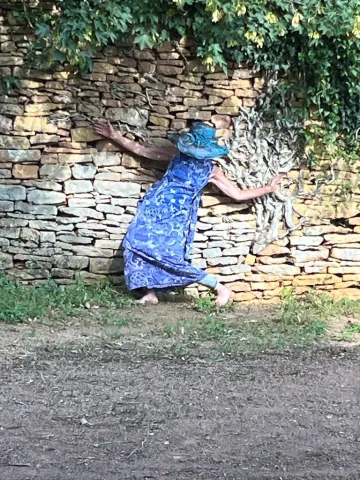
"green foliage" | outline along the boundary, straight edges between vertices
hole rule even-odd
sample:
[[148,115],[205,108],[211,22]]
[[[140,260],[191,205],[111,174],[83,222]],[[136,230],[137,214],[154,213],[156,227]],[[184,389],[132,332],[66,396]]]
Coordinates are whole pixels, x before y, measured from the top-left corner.
[[[203,313],[211,314],[214,313],[219,310],[215,302],[215,299],[213,295],[208,295],[210,296],[198,297],[200,298],[195,298],[193,303],[194,305],[194,310]],[[230,303],[221,308],[221,310],[226,311],[230,311],[234,310],[234,304]]]
[[41,5],[35,9],[25,8],[23,12],[17,14],[18,18],[34,26],[35,32],[39,40],[34,46],[35,50],[42,51],[36,58],[38,62],[50,66],[69,62],[71,66],[81,70],[92,69],[92,58],[95,48],[106,46],[125,34],[129,33],[129,23],[131,19],[131,11],[123,2],[111,0],[86,0],[82,1],[70,0],[59,0],[54,2],[54,8],[52,12],[42,10]]
[[199,312],[204,313],[208,313],[208,314],[212,313],[216,311],[216,307],[215,305],[214,298],[210,296],[204,296],[206,297],[202,297],[196,298],[194,300],[194,309]]
[[3,76],[0,80],[0,93],[8,93],[14,88],[19,88],[20,86],[20,81],[18,78],[11,76],[6,75],[8,76]]
[[331,318],[339,316],[345,316],[360,313],[360,302],[347,299],[336,301],[326,294],[320,294],[312,290],[307,294],[300,297],[295,297],[291,289],[284,289],[282,296],[283,303],[280,313],[278,317],[278,321],[286,325],[298,325],[306,328],[309,322],[326,323]]
[[39,287],[26,286],[11,280],[5,277],[0,277],[0,320],[9,323],[20,323],[26,320],[36,318],[40,320],[49,317],[60,314],[65,315],[72,315],[81,310],[93,307],[123,308],[127,306],[131,303],[129,299],[118,291],[110,283],[98,283],[93,285],[87,286],[79,279],[72,285],[64,286],[60,286],[51,281]]
[[343,329],[342,334],[342,339],[345,341],[351,342],[355,340],[356,335],[360,334],[360,323],[350,323]]
[[82,69],[91,67],[93,48],[102,47],[118,39],[133,37],[136,44],[143,48],[158,45],[167,40],[176,41],[185,35],[195,42],[198,55],[210,69],[221,68],[226,69],[227,61],[245,62],[259,70],[278,73],[284,80],[283,85],[291,95],[293,103],[299,109],[297,115],[317,121],[317,128],[306,128],[305,132],[309,145],[308,153],[317,156],[316,147],[324,149],[329,155],[347,157],[357,149],[356,132],[359,127],[360,81],[360,4],[359,0],[231,0],[125,0],[56,0],[54,12],[25,9],[22,18],[35,27],[42,53],[41,58],[50,64],[67,62]]

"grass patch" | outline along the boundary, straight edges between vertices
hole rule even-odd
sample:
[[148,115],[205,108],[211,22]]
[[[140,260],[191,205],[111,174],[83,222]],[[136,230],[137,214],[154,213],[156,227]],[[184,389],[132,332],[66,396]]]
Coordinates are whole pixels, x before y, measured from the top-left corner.
[[94,307],[121,308],[129,306],[132,302],[128,297],[120,292],[108,282],[103,282],[92,285],[85,285],[81,279],[77,279],[73,285],[61,286],[50,280],[43,285],[36,287],[23,285],[5,277],[0,277],[0,320],[9,323],[20,323],[30,319],[43,319],[60,315],[68,316],[77,314],[81,310],[88,309]]
[[[285,291],[281,307],[259,312],[259,318],[236,315],[236,313],[218,315],[210,310],[211,300],[204,299],[196,305],[201,307],[201,311],[207,314],[206,318],[197,318],[187,319],[174,324],[166,324],[163,328],[163,334],[172,341],[171,349],[178,357],[180,351],[182,358],[197,352],[212,351],[222,355],[232,355],[248,353],[271,352],[279,352],[292,349],[310,347],[318,344],[326,338],[329,320],[333,317],[360,313],[360,302],[345,299],[337,302],[325,295],[312,292],[302,297],[295,297],[291,291]],[[350,340],[356,333],[360,333],[360,324],[348,326],[346,334]]]
[[360,323],[352,323],[350,324],[349,324],[343,329],[342,334],[342,340],[349,342],[350,342],[354,341],[357,334],[360,334]]
[[[220,308],[216,306],[215,301],[215,297],[210,295],[210,296],[201,297],[193,299],[194,310],[201,313],[211,314],[217,312]],[[226,311],[234,311],[234,305],[233,303],[229,303],[229,304],[221,308],[221,310]]]
[[280,322],[290,325],[306,325],[309,321],[324,322],[328,322],[330,318],[341,316],[350,316],[360,314],[360,301],[356,301],[348,299],[343,299],[339,301],[333,300],[330,296],[312,291],[301,297],[294,297],[292,290],[284,290],[282,298],[283,302],[279,317]]
[[324,336],[327,328],[325,322],[320,322],[316,320],[310,321],[305,325],[288,325],[281,322],[278,317],[267,315],[267,319],[252,320],[250,321],[243,318],[218,318],[211,316],[204,319],[195,319],[182,321],[175,325],[165,325],[163,331],[166,337],[174,341],[172,348],[182,350],[187,349],[189,353],[195,349],[213,350],[223,355],[229,354],[252,353],[271,351],[282,351],[286,349],[302,347],[314,344]]

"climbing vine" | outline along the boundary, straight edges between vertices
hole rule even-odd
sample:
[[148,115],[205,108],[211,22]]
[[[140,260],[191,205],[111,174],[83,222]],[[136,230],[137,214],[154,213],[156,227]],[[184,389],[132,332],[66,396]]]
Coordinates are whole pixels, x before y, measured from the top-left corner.
[[[357,134],[360,124],[360,0],[157,0],[54,0],[52,9],[47,10],[39,6],[32,9],[26,1],[22,11],[15,14],[34,28],[39,40],[33,47],[33,59],[49,65],[68,64],[74,68],[91,69],[91,59],[95,49],[109,44],[119,39],[133,37],[134,43],[141,48],[156,46],[165,41],[176,41],[185,35],[193,40],[197,48],[197,54],[211,71],[219,67],[226,70],[228,60],[247,63],[259,70],[277,74],[282,80],[278,87],[288,93],[290,104],[305,126],[302,130],[303,137],[307,139],[307,153],[314,158],[320,155],[345,158],[351,162],[358,154]],[[293,111],[287,121],[292,122],[295,116]],[[268,105],[269,112],[275,105]]]

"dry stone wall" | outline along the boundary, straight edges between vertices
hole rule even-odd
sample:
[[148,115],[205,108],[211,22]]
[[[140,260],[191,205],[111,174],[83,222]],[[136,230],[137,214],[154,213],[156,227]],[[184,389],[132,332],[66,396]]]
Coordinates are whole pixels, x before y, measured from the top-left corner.
[[[64,71],[23,73],[28,41],[33,39],[30,31],[18,24],[11,13],[5,9],[0,14],[0,76],[19,78],[19,86],[0,97],[0,262],[7,275],[28,283],[40,283],[51,277],[61,284],[72,282],[78,273],[86,282],[109,277],[121,284],[123,269],[121,242],[136,211],[137,201],[162,174],[165,166],[135,157],[96,135],[90,126],[94,120],[104,118],[132,134],[146,136],[148,142],[158,145],[168,145],[167,134],[185,128],[188,119],[211,121],[222,136],[231,136],[232,120],[239,112],[239,106],[251,107],[262,88],[262,80],[245,67],[230,65],[228,76],[221,72],[209,73],[198,64],[185,41],[175,49],[167,44],[155,51],[139,51],[130,46],[109,47],[95,57],[93,73],[77,78]],[[277,301],[284,287],[293,287],[297,294],[312,286],[338,296],[359,297],[360,236],[359,195],[357,164],[348,169],[339,163],[335,167],[337,178],[333,185],[325,188],[321,198],[304,196],[295,201],[298,211],[309,218],[303,228],[269,246],[255,257],[250,253],[255,231],[255,218],[251,205],[235,203],[209,189],[203,194],[192,257],[194,264],[218,276],[235,291],[237,301]],[[354,194],[345,202],[333,191],[345,182]],[[313,191],[312,172],[303,172],[304,193]],[[289,172],[290,180],[298,178],[299,172]],[[195,293],[203,291],[200,287],[190,289]]]

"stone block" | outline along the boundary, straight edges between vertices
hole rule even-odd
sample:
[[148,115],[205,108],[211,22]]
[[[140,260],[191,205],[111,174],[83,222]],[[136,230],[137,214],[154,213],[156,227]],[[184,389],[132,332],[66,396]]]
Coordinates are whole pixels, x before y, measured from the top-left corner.
[[9,134],[12,129],[12,120],[2,115],[0,115],[0,133],[3,134]]
[[147,123],[149,115],[149,111],[144,109],[127,108],[123,107],[124,108],[110,108],[106,110],[105,114],[105,118],[106,118],[112,121],[120,121],[129,125],[134,126],[141,127],[145,127]]
[[221,105],[221,107],[235,107],[237,108],[241,106],[242,104],[241,100],[236,96],[230,96],[230,97],[223,101]]
[[103,137],[102,137],[95,132],[94,129],[86,127],[78,127],[80,128],[75,128],[71,129],[71,134],[72,142],[90,142],[103,139]]
[[90,207],[94,207],[96,206],[96,202],[95,199],[91,198],[81,198],[76,197],[68,199],[68,206],[71,207],[77,208],[80,207],[86,207],[86,208]]
[[157,65],[156,70],[158,74],[169,76],[174,76],[182,74],[184,67],[180,67],[168,65]]
[[121,161],[120,159],[120,155],[116,153],[105,152],[101,152],[94,155],[93,158],[94,164],[98,167],[112,166],[116,166],[120,165]]
[[99,239],[95,241],[95,247],[98,248],[110,249],[114,250],[118,250],[121,246],[121,241],[117,240],[101,239]]
[[206,111],[192,110],[194,111],[190,111],[182,113],[179,113],[175,116],[179,119],[192,120],[206,121],[210,121],[211,117],[211,113],[210,111]]
[[156,65],[153,63],[146,61],[140,61],[139,64],[139,73],[145,73],[154,74],[156,70]]
[[266,256],[260,256],[259,259],[259,263],[267,265],[278,264],[282,264],[287,263],[287,258],[285,257]]
[[9,228],[8,227],[0,229],[0,238],[2,237],[12,239],[18,239],[20,236],[20,228]]
[[291,252],[291,256],[294,261],[296,264],[300,264],[327,259],[329,256],[329,250],[324,248],[321,249],[313,250],[306,251],[294,250]]
[[283,265],[258,265],[255,267],[257,271],[282,277],[285,276],[295,276],[300,274],[300,269],[301,268],[290,265],[285,264]]
[[295,277],[292,285],[297,286],[305,286],[320,285],[340,283],[341,282],[341,278],[335,275],[327,274],[315,274],[311,275],[304,275]]
[[79,246],[61,242],[58,242],[54,245],[65,250],[69,250],[76,254],[89,257],[108,258],[113,258],[113,250],[103,249],[99,249],[92,246],[83,245]]
[[98,220],[102,220],[104,219],[104,215],[100,212],[92,208],[80,207],[64,207],[60,210],[67,215],[71,215],[79,217],[83,217],[90,218]]
[[290,236],[290,244],[293,246],[305,246],[314,247],[321,245],[322,241],[324,240],[322,236]]
[[58,225],[55,221],[37,220],[32,220],[34,221],[30,221],[29,226],[31,229],[38,230],[55,231],[58,229]]
[[184,105],[188,107],[200,107],[207,106],[208,104],[208,100],[200,98],[185,98],[184,101]]
[[37,215],[48,216],[52,217],[57,215],[57,211],[58,211],[57,207],[50,205],[36,205],[29,203],[20,201],[16,201],[18,202],[15,202],[15,211],[20,211],[24,213]]
[[13,267],[13,259],[12,255],[5,253],[0,252],[0,270],[11,268]]
[[88,245],[92,243],[92,239],[88,237],[83,237],[75,235],[62,235],[58,237],[58,241],[73,244]]
[[332,298],[336,299],[334,300],[339,300],[343,298],[357,300],[359,300],[360,296],[360,289],[358,288],[345,288],[343,289],[339,289],[329,292]]
[[[2,103],[1,105],[0,103],[0,114],[10,115],[14,116],[18,115],[22,115],[24,111],[24,109],[22,106],[13,104]],[[7,132],[2,132],[5,133]]]
[[226,129],[230,128],[232,121],[231,122],[231,117],[228,115],[213,115],[211,118],[211,122],[214,124],[215,128],[220,129]]
[[54,268],[52,269],[51,270],[51,274],[52,278],[57,279],[70,279],[74,278],[75,272],[72,270],[65,269],[59,268]]
[[[27,198],[29,202],[40,205],[47,204],[52,205],[61,204],[66,201],[66,195],[61,192],[57,192],[38,190],[33,190],[28,193]],[[20,198],[21,201],[25,198]]]
[[10,201],[0,201],[0,212],[13,212],[14,210],[14,202]]
[[166,118],[161,117],[154,115],[150,115],[150,116],[149,120],[151,124],[161,127],[168,128],[170,123],[170,121]]
[[39,144],[58,143],[60,138],[60,136],[43,133],[45,134],[37,134],[31,137],[30,136],[30,141],[31,145]]
[[58,160],[60,164],[68,164],[87,163],[91,163],[93,159],[91,154],[72,154],[74,153],[68,154],[64,154],[62,153],[58,155]]
[[353,234],[348,233],[344,234],[331,234],[325,235],[325,239],[328,244],[347,244],[356,243],[360,242],[360,234]]
[[56,237],[55,232],[49,231],[41,231],[40,233],[39,231],[40,242],[43,243],[55,243],[56,239]]
[[343,260],[356,262],[360,262],[360,249],[340,248],[333,248],[331,251],[330,256],[333,258]]
[[57,126],[53,124],[49,124],[47,118],[41,117],[34,117],[16,116],[14,124],[14,130],[22,132],[38,132],[51,134],[55,134],[57,131]]
[[69,180],[64,183],[64,190],[66,194],[72,194],[85,193],[92,192],[93,190],[93,185],[91,181],[87,180]]
[[15,218],[10,218],[6,217],[4,218],[0,218],[0,228],[12,228],[23,227],[29,224],[28,220]]
[[94,187],[97,192],[101,194],[108,195],[116,197],[138,197],[140,194],[141,188],[140,184],[134,183],[123,183],[104,181],[95,180]]
[[0,184],[0,200],[25,200],[26,198],[26,191],[25,187],[21,186],[13,185],[6,185]]
[[22,240],[29,241],[33,242],[38,243],[40,238],[40,235],[38,231],[31,228],[22,228],[20,233],[20,237]]
[[239,260],[235,257],[217,257],[215,258],[211,258],[207,259],[207,262],[209,266],[221,266],[236,265],[238,261]]
[[40,171],[40,176],[54,181],[63,182],[71,178],[71,170],[69,166],[58,164],[45,164],[41,166]]
[[102,172],[97,174],[95,177],[96,180],[107,181],[112,181],[117,182],[121,181],[122,177],[120,173],[110,172],[105,171],[107,172]]
[[222,253],[221,249],[219,248],[210,248],[203,250],[203,252],[202,253],[204,258],[210,258],[208,259],[214,258],[221,257]]
[[118,73],[118,67],[109,63],[101,62],[95,62],[93,65],[92,73],[109,74],[114,74]]
[[36,104],[29,104],[25,106],[25,112],[31,115],[36,116],[42,116],[44,113],[59,109],[60,105],[55,103],[38,103]]
[[113,258],[90,258],[90,264],[89,271],[92,273],[104,274],[115,273],[122,273],[124,269],[124,263],[122,258],[118,258],[111,259]]
[[0,148],[3,149],[11,149],[18,150],[29,149],[30,147],[30,143],[28,139],[24,137],[16,137],[5,135],[0,135]]
[[239,107],[229,106],[219,106],[221,107],[216,107],[215,110],[217,114],[224,115],[234,116],[239,114]]
[[234,96],[234,92],[232,90],[224,89],[209,88],[205,88],[204,90],[204,94],[207,95],[218,97],[220,97],[224,99]]
[[249,253],[250,249],[250,247],[245,245],[243,246],[239,246],[227,249],[224,252],[224,254],[232,256],[246,255]]
[[38,178],[39,167],[37,165],[15,164],[12,171],[14,178],[21,179],[31,179]]
[[85,256],[62,255],[55,255],[50,259],[55,267],[64,269],[75,270],[81,270],[87,268],[89,263],[89,259]]
[[279,282],[275,281],[271,282],[261,282],[257,283],[253,282],[251,284],[251,290],[258,290],[262,291],[269,290],[273,290],[279,287]]
[[227,286],[234,292],[249,292],[251,288],[250,289],[250,284],[247,282],[242,282],[236,281],[238,282],[227,283]]
[[249,292],[245,292],[243,293],[236,293],[233,298],[234,302],[245,302],[254,300],[256,297],[254,293]]
[[2,150],[0,153],[0,162],[4,163],[7,162],[15,163],[28,162],[36,162],[40,160],[41,152],[38,150]]
[[0,179],[10,179],[12,177],[12,173],[10,169],[1,169],[0,167]]

